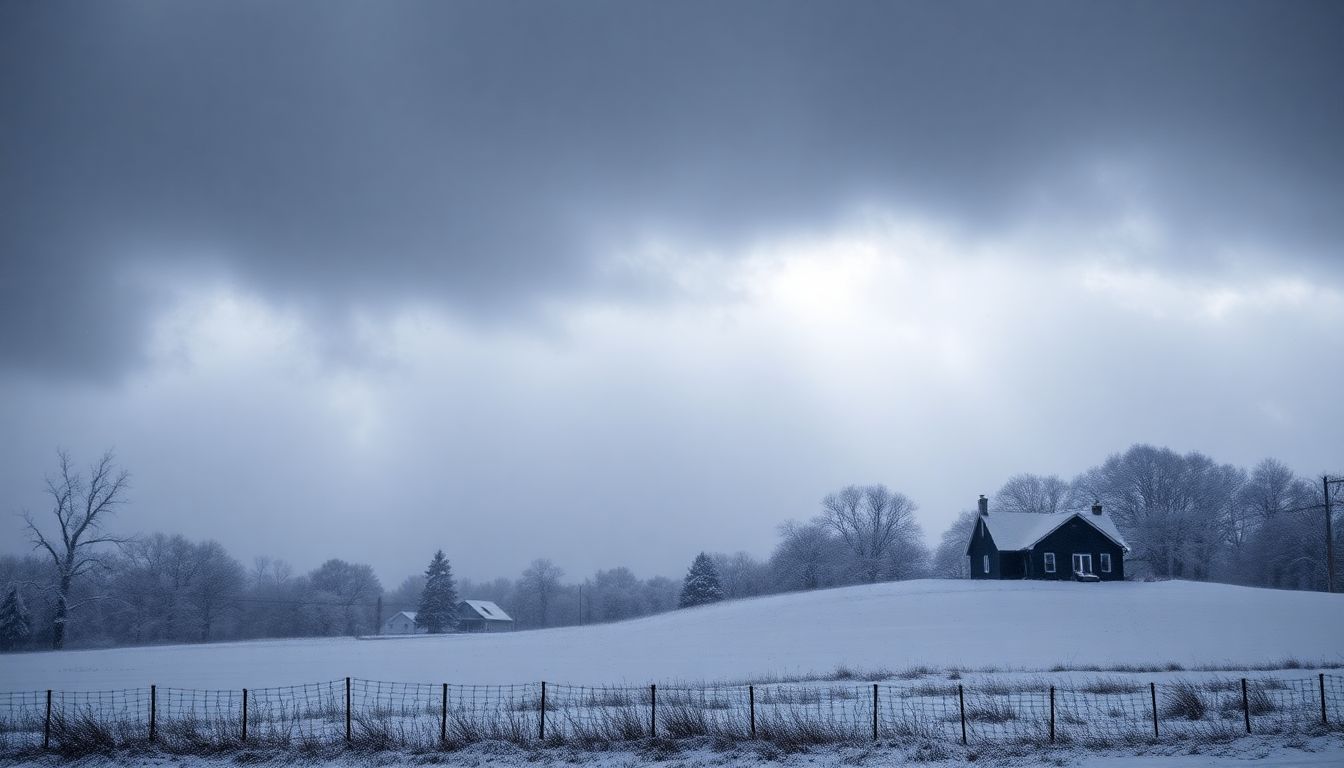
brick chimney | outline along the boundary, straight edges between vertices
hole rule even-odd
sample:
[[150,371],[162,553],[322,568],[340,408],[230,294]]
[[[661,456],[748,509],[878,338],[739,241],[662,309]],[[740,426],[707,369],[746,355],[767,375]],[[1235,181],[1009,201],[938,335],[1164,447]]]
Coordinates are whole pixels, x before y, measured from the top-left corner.
[[1092,514],[1100,516],[1102,513],[1102,504],[1098,501],[1094,501],[1091,510],[1092,510]]
[[978,502],[979,514],[982,516],[988,516],[988,499],[982,494],[980,494]]

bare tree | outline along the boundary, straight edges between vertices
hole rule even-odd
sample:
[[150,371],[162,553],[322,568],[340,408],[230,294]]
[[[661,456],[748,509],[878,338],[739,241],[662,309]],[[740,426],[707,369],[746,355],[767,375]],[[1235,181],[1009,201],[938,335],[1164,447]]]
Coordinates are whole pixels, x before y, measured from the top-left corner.
[[880,484],[865,486],[849,486],[825,497],[822,503],[823,511],[818,521],[837,534],[854,556],[853,566],[863,581],[874,584],[899,565],[893,562],[893,556],[905,549],[906,545],[919,540],[920,530],[914,516],[916,505],[907,497]]
[[364,564],[351,563],[338,559],[330,559],[313,571],[309,576],[312,586],[321,594],[316,602],[327,602],[326,608],[340,608],[339,617],[333,616],[334,612],[319,612],[319,619],[326,631],[330,632],[334,627],[334,618],[340,618],[345,635],[356,636],[365,625],[367,612],[358,609],[371,607],[382,594],[382,587],[371,566]]
[[135,540],[122,547],[122,556],[109,566],[116,575],[111,586],[121,598],[127,625],[137,640],[167,639],[172,640],[182,639],[179,632],[185,592],[193,584],[198,567],[193,544],[183,536],[155,533]]
[[537,559],[525,570],[518,584],[518,589],[537,603],[539,626],[543,627],[547,626],[549,608],[552,602],[560,591],[560,579],[564,572],[549,559]]
[[69,598],[73,581],[102,564],[103,560],[98,548],[100,544],[121,543],[125,540],[106,533],[101,525],[125,500],[124,495],[128,487],[129,473],[116,467],[113,452],[109,450],[91,467],[87,481],[74,469],[68,452],[60,449],[58,476],[47,478],[47,491],[52,503],[51,511],[59,530],[59,537],[47,537],[31,515],[25,511],[24,518],[35,548],[45,550],[51,557],[56,569],[56,601],[52,627],[52,647],[59,650],[64,646],[69,612],[72,608]]
[[843,559],[843,544],[822,524],[814,522],[802,524],[792,521],[779,526],[781,540],[770,558],[776,586],[784,590],[809,590],[832,586],[837,583],[837,572]]
[[1067,511],[1081,506],[1075,498],[1074,487],[1055,475],[1045,476],[1024,473],[1012,476],[995,495],[994,503],[995,511],[1049,514]]
[[1325,583],[1325,569],[1319,554],[1325,547],[1324,535],[1319,526],[1323,495],[1316,484],[1297,476],[1283,463],[1274,459],[1265,459],[1256,466],[1238,495],[1231,529],[1228,578],[1239,582],[1300,589],[1321,588]]
[[245,581],[244,568],[216,541],[207,541],[195,545],[193,554],[197,565],[196,577],[186,594],[189,607],[193,610],[200,641],[205,642],[212,640],[212,631],[222,616],[238,609],[238,598]]

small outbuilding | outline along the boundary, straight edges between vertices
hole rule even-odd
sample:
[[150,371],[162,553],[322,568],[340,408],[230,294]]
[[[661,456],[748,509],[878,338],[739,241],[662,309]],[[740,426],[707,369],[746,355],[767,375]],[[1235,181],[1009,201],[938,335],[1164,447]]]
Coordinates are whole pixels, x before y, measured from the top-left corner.
[[979,500],[979,515],[966,551],[970,564],[971,579],[1020,579],[1101,581],[1124,580],[1124,555],[1130,549],[1115,524],[1098,503],[1092,506],[1091,513],[1071,512],[1053,514],[1005,513],[990,514],[987,499],[982,495]]
[[514,620],[496,604],[490,601],[478,600],[462,600],[457,607],[457,627],[459,631],[470,632],[483,632],[506,631],[512,630],[514,626]]
[[427,631],[416,623],[417,612],[411,611],[401,611],[388,618],[382,625],[381,634],[390,635],[422,634]]

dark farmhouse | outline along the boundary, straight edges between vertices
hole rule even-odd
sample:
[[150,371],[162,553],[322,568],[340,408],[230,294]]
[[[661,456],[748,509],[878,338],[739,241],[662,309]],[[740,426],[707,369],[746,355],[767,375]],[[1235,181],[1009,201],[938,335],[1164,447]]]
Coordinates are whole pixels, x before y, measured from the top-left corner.
[[1097,503],[1089,513],[1034,514],[1030,513],[1001,513],[990,516],[987,498],[980,496],[979,515],[967,547],[972,579],[1030,579],[1053,580],[1069,579],[1110,581],[1124,579],[1124,553],[1130,550],[1114,523]]

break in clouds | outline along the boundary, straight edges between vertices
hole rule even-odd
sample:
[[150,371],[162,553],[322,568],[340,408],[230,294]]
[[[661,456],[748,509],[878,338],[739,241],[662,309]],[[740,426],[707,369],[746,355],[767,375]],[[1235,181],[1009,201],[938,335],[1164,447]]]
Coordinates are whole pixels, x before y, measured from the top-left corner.
[[[0,465],[5,510],[43,509],[42,482],[60,445],[90,459],[113,445],[135,480],[120,526],[218,539],[237,555],[280,554],[306,569],[333,555],[371,563],[390,581],[416,569],[436,545],[473,578],[512,573],[542,555],[577,573],[628,562],[644,575],[679,573],[697,550],[767,552],[779,521],[812,517],[823,494],[852,482],[882,482],[911,496],[930,534],[1017,471],[1072,475],[1141,440],[1248,466],[1273,455],[1305,474],[1339,467],[1344,171],[1343,14],[1335,4],[1000,4],[428,4],[14,4],[0,10]],[[20,523],[5,523],[6,550],[25,550]]]

